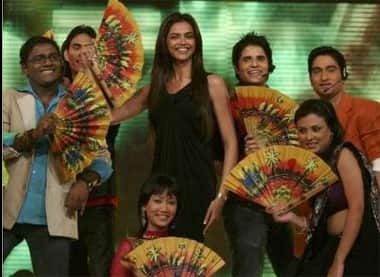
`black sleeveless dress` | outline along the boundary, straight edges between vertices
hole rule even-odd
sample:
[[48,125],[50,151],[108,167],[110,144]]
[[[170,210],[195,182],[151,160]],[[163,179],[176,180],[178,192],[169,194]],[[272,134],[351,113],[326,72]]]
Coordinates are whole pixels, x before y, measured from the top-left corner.
[[[157,108],[153,111],[151,110],[149,115],[156,137],[154,158],[152,168],[152,174],[166,174],[175,178],[180,188],[181,197],[181,201],[174,224],[174,235],[185,237],[201,241],[203,240],[202,232],[204,227],[203,222],[208,207],[210,203],[215,196],[216,190],[216,177],[213,162],[213,153],[212,140],[206,141],[200,133],[200,121],[197,115],[197,110],[191,96],[191,84],[189,84],[175,94],[170,94],[167,92],[162,93]],[[210,111],[211,118],[214,118],[212,111]]]

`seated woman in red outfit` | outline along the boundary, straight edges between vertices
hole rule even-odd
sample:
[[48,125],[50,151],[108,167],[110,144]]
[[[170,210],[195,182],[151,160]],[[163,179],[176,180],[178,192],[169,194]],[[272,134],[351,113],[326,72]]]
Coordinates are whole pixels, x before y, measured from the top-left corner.
[[110,277],[125,277],[134,276],[133,272],[129,269],[128,262],[124,260],[125,256],[145,239],[153,239],[155,238],[169,236],[172,228],[175,217],[177,213],[179,200],[179,194],[177,185],[172,178],[164,175],[158,175],[153,177],[142,186],[139,197],[138,204],[138,209],[141,220],[141,227],[137,237],[127,238],[121,241],[115,254],[112,263]]

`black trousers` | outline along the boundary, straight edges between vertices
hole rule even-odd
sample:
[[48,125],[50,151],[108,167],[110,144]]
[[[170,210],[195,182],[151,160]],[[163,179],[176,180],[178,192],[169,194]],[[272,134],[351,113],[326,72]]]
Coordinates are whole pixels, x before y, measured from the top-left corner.
[[232,254],[232,277],[251,277],[262,276],[264,254],[267,253],[273,268],[277,276],[291,276],[290,269],[295,266],[296,260],[293,254],[293,242],[291,230],[286,224],[280,224],[273,222],[272,218],[263,211],[260,207],[253,205],[249,206],[238,202],[227,201],[223,212],[225,227],[228,237]]
[[[356,241],[345,260],[344,273],[344,277],[373,277],[380,276],[379,255],[379,235],[377,239],[373,239],[372,244],[365,247],[363,247]],[[321,277],[326,276],[332,264],[340,241],[340,237],[331,235],[326,237],[324,243],[319,245],[314,248],[316,253],[310,258],[304,258],[300,264],[296,276],[301,277]],[[305,255],[307,254],[309,249],[306,249]]]
[[70,276],[76,277],[81,276],[109,276],[112,260],[114,253],[113,233],[114,211],[114,207],[110,206],[100,206],[98,207],[86,208],[84,215],[79,217],[78,221],[79,231],[79,240],[72,243],[70,253]]
[[11,230],[7,230],[3,229],[3,262],[16,245],[17,246],[23,239],[25,239],[29,248],[31,256],[34,274],[39,277],[68,276],[69,262],[69,251],[72,240],[68,238],[51,236],[49,235],[47,226],[27,224],[15,224]]

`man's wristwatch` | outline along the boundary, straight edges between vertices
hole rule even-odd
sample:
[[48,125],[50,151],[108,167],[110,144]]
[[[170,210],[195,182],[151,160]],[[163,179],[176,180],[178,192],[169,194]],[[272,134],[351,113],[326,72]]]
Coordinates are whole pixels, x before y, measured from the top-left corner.
[[97,182],[95,181],[85,181],[88,189],[90,191],[94,190],[93,189],[97,184]]
[[86,186],[89,192],[91,192],[94,187],[97,184],[94,182],[88,181],[82,178],[77,178],[77,181],[79,181],[83,182]]
[[86,184],[89,191],[92,191],[93,188],[98,185],[100,179],[98,174],[92,171],[87,170],[82,173],[78,175],[77,180],[81,180],[82,181]]

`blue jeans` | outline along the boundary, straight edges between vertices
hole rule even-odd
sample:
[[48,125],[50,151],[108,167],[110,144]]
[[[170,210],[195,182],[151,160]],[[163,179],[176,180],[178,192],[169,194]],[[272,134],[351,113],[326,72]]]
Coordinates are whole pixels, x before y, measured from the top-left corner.
[[50,277],[57,276],[68,276],[69,260],[69,251],[72,240],[68,238],[60,237],[54,237],[49,235],[47,226],[27,224],[17,224],[17,222],[11,230],[3,229],[3,262],[15,246],[16,246],[24,239],[25,239],[29,248],[31,256],[34,274],[39,277],[42,276]]
[[266,251],[277,276],[289,276],[288,271],[295,261],[293,253],[293,243],[291,231],[286,224],[280,224],[273,222],[271,216],[266,214],[264,210],[257,205],[243,202],[232,197],[227,201],[223,212],[225,228],[227,233],[232,253],[232,277],[254,277],[262,275],[264,255]]

